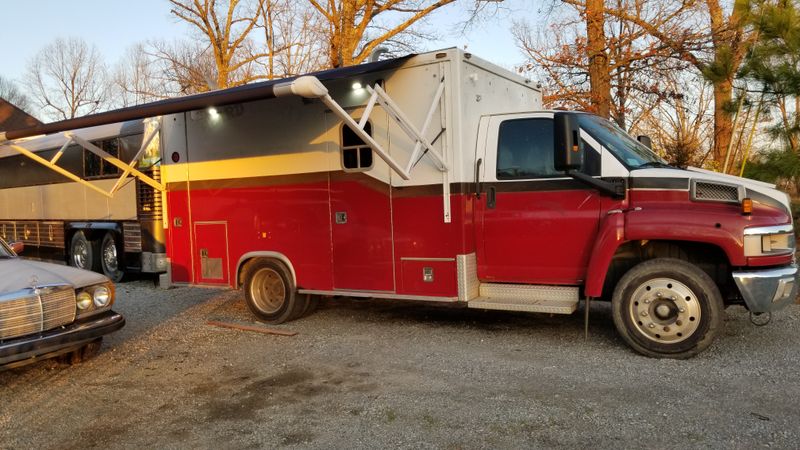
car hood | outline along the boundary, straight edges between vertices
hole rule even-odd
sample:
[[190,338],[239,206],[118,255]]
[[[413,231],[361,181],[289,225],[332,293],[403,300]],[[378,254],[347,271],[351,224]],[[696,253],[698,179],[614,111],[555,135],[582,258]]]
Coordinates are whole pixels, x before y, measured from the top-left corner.
[[67,266],[15,258],[0,259],[0,295],[6,293],[39,286],[68,284],[78,288],[108,281],[107,277],[96,273]]

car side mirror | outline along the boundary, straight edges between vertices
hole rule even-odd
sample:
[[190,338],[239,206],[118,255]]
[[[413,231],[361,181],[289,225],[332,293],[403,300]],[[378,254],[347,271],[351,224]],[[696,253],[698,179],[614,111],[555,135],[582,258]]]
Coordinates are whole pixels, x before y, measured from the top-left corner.
[[648,136],[645,135],[641,135],[637,137],[637,140],[642,144],[648,148],[652,150],[652,139]]
[[565,112],[556,112],[554,116],[554,166],[557,171],[567,172],[580,170],[583,164],[584,156],[583,142],[580,136],[580,130],[576,114]]
[[10,248],[15,252],[13,253],[20,254],[24,249],[24,243],[22,242],[14,242],[9,244]]

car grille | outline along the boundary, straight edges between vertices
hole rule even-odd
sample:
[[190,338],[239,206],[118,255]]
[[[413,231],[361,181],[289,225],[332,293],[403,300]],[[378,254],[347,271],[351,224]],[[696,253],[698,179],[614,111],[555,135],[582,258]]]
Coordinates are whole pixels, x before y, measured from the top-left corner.
[[73,322],[76,314],[75,291],[71,286],[43,287],[35,291],[31,289],[25,290],[17,296],[5,296],[0,299],[0,340],[8,339],[49,330]]

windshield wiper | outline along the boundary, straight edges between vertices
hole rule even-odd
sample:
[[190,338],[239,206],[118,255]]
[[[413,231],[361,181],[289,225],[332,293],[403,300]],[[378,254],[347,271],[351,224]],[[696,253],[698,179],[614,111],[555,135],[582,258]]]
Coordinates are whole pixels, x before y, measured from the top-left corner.
[[635,168],[637,169],[650,168],[676,168],[673,166],[669,165],[669,164],[658,161],[651,161],[642,164]]

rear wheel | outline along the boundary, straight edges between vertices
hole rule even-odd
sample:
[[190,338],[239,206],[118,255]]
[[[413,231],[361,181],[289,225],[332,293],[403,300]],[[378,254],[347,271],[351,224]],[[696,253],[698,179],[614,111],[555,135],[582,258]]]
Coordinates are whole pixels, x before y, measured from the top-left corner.
[[244,283],[245,298],[248,307],[260,320],[270,323],[277,324],[298,318],[306,308],[306,302],[302,296],[296,294],[294,285],[291,275],[285,265],[278,261],[267,259],[259,259],[247,265]]
[[627,343],[638,352],[651,357],[687,358],[702,352],[711,344],[722,327],[724,310],[722,299],[717,286],[707,274],[694,265],[682,260],[666,258],[661,258],[643,262],[635,266],[624,275],[615,288],[612,300],[612,309],[615,326]]
[[70,265],[81,269],[90,270],[95,270],[99,269],[99,262],[98,257],[99,247],[96,240],[89,240],[82,230],[74,233],[70,242],[70,248],[68,261]]
[[121,261],[119,257],[118,247],[115,236],[113,232],[107,232],[102,239],[100,249],[101,261],[101,267],[104,274],[114,282],[118,282],[122,280],[124,272],[121,268]]

